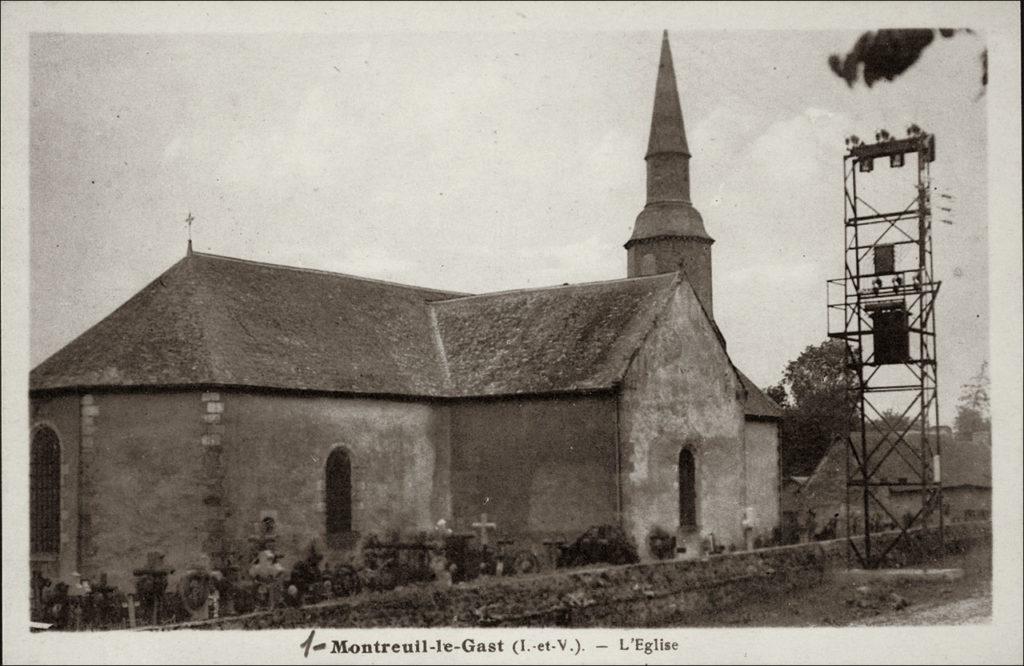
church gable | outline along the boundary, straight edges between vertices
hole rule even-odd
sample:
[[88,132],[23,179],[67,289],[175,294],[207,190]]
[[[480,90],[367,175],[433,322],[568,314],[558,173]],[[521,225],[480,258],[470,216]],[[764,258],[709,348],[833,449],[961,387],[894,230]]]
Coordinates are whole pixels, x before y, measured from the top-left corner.
[[659,529],[677,535],[679,544],[691,554],[699,552],[703,537],[712,532],[723,542],[741,543],[743,535],[739,528],[744,490],[743,412],[741,382],[727,355],[715,327],[688,282],[680,282],[631,364],[622,385],[620,431],[622,454],[623,514],[626,531],[640,544],[646,544],[652,531]]

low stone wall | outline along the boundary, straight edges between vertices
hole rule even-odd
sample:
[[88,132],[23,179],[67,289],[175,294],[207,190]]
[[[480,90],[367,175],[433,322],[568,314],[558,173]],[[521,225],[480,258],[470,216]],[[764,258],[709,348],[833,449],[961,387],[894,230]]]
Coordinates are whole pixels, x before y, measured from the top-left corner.
[[[828,569],[847,566],[847,543],[843,539],[714,556],[705,560],[673,561],[584,569],[512,578],[493,578],[443,589],[436,586],[413,587],[294,609],[285,609],[166,627],[160,629],[238,629],[327,627],[578,626],[660,626],[685,623],[714,610],[733,606],[746,599],[774,595],[818,584]],[[893,550],[894,562],[901,565],[920,564],[939,554],[935,532],[917,531]],[[964,551],[991,540],[990,523],[961,523],[946,527],[946,553]],[[873,534],[873,547],[883,546],[898,533]]]

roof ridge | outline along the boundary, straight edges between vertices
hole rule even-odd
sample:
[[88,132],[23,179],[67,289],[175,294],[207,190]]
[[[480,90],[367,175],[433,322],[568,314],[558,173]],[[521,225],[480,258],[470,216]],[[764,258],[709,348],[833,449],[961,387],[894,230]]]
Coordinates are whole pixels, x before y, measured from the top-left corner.
[[443,377],[445,393],[452,392],[451,379],[451,371],[446,348],[445,348],[443,336],[441,334],[436,312],[433,301],[425,304],[428,310],[428,314],[432,333],[436,347],[438,351]]
[[188,314],[197,330],[200,339],[201,359],[207,365],[204,369],[206,377],[213,378],[221,356],[220,350],[215,348],[219,340],[210,330],[209,314],[208,309],[200,306],[206,302],[210,302],[210,288],[207,280],[197,279],[188,294]]
[[537,287],[521,288],[467,295],[441,299],[432,302],[432,304],[441,304],[472,299],[520,293],[548,291],[586,287],[591,287],[608,284],[617,283],[635,282],[647,280],[664,279],[668,276],[673,275],[675,271],[652,275],[602,280]]
[[321,269],[289,265],[228,256],[196,251],[189,256],[242,263],[252,265],[293,271],[320,274],[346,278],[379,284],[423,291],[430,291],[443,294],[472,295],[464,292],[430,287],[425,287],[392,281]]
[[158,283],[163,284],[164,278],[186,263],[188,255],[176,261],[142,286],[100,319],[87,326],[84,330],[34,366],[30,370],[30,377],[60,355],[65,353],[68,348],[77,343],[106,322],[110,318],[115,316],[144,293],[150,290]]

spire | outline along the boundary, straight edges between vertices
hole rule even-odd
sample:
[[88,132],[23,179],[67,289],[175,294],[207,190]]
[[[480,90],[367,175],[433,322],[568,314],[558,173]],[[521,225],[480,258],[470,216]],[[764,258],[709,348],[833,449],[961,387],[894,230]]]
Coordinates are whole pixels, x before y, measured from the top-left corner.
[[680,153],[689,155],[683,119],[667,30],[664,30],[663,36],[648,149],[646,157],[660,153]]
[[711,238],[705,229],[702,218],[690,199],[689,153],[667,31],[663,35],[648,149],[645,157],[647,176],[647,203],[637,218],[632,235],[626,244],[628,277],[634,277],[676,271],[684,273],[708,314],[712,312]]

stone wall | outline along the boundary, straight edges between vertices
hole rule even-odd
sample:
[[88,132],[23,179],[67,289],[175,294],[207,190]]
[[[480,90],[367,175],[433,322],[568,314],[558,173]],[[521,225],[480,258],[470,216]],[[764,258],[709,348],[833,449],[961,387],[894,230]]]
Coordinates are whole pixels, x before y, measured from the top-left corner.
[[227,550],[244,553],[263,516],[275,518],[279,549],[286,554],[285,567],[302,554],[313,539],[325,550],[325,462],[332,448],[345,447],[352,459],[354,531],[428,530],[439,516],[450,516],[448,407],[407,402],[310,397],[198,390],[184,392],[88,394],[33,399],[32,426],[50,425],[57,431],[61,444],[61,553],[34,556],[32,566],[48,576],[67,579],[74,570],[93,580],[107,572],[110,584],[131,590],[133,569],[143,566],[148,551],[164,552],[166,565],[179,573]]
[[[295,609],[285,609],[168,627],[160,629],[241,629],[327,627],[571,626],[678,626],[699,621],[708,611],[734,606],[745,600],[819,584],[828,569],[846,566],[847,545],[844,539],[715,556],[702,560],[679,560],[559,572],[526,577],[489,579],[445,589],[426,585]],[[946,552],[964,551],[992,540],[988,523],[962,523],[946,527]],[[893,549],[903,565],[915,564],[938,553],[934,533],[918,532],[905,548]],[[877,538],[893,538],[891,533]]]
[[743,429],[744,419],[737,376],[691,288],[684,283],[679,287],[629,369],[622,388],[620,429],[623,453],[623,484],[625,527],[640,546],[641,554],[649,557],[647,538],[654,525],[673,533],[679,525],[679,453],[686,446],[692,451],[696,464],[698,530],[679,534],[689,554],[699,553],[701,539],[712,534],[718,543],[743,548],[744,536],[741,523],[746,502]]
[[[698,238],[673,236],[663,236],[638,242],[630,247],[627,252],[627,274],[631,277],[664,273],[678,270],[682,267],[695,292],[702,300],[709,313],[713,313],[712,241]],[[690,207],[691,214],[700,216]]]
[[[945,507],[945,517],[947,521],[960,521],[978,519],[988,519],[991,515],[991,489],[974,486],[955,486],[942,488],[943,503]],[[890,492],[888,496],[890,510],[897,516],[901,518],[908,513],[912,515],[921,510],[922,500],[922,492],[907,489],[900,492]]]
[[108,573],[110,584],[126,589],[132,588],[132,570],[144,565],[147,551],[158,550],[164,552],[168,565],[180,570],[202,553],[206,530],[203,511],[204,477],[202,450],[203,423],[200,417],[203,407],[200,392],[156,393],[94,394],[82,409],[90,408],[93,419],[82,442],[80,549],[80,573],[95,581],[100,573]]
[[281,562],[286,567],[303,556],[310,540],[318,540],[323,552],[325,531],[325,465],[330,452],[339,446],[348,452],[352,467],[352,490],[353,530],[358,534],[429,530],[438,518],[450,515],[448,467],[449,443],[447,407],[429,404],[368,399],[249,394],[241,392],[221,392],[223,433],[221,454],[225,470],[225,534],[235,549],[243,549],[264,515],[273,516],[278,534],[277,549],[289,557]]
[[778,425],[774,422],[746,420],[744,432],[747,466],[747,506],[753,508],[753,514],[750,518],[751,530],[750,539],[759,537],[764,541],[771,537],[772,531],[780,522]]
[[495,401],[467,401],[451,406],[453,520],[454,528],[465,530],[485,511],[502,537],[531,535],[539,539],[559,537],[573,539],[592,525],[619,524],[617,516],[615,398],[610,396],[575,396],[564,398],[529,398]]

